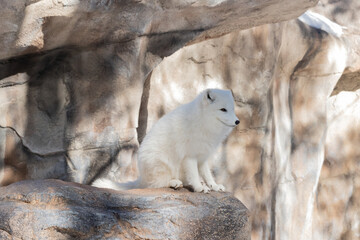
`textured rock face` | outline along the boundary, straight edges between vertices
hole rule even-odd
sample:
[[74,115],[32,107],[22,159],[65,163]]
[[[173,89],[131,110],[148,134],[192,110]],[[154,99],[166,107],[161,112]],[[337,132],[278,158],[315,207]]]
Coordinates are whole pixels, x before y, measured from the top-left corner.
[[0,235],[1,239],[137,239],[245,239],[250,239],[250,226],[247,210],[239,200],[227,193],[216,193],[206,194],[192,193],[186,190],[179,191],[168,189],[160,189],[134,190],[126,192],[118,192],[110,190],[104,190],[79,184],[67,183],[57,180],[39,180],[37,181],[24,181],[0,188]]
[[273,237],[279,239],[356,239],[360,233],[358,228],[359,218],[358,204],[359,200],[358,149],[359,140],[358,115],[358,92],[337,94],[343,90],[358,90],[359,83],[358,72],[351,73],[347,71],[359,71],[359,36],[354,29],[349,29],[340,39],[320,30],[314,29],[296,19],[287,23],[267,25],[227,35],[223,37],[184,48],[162,62],[152,73],[149,103],[149,127],[153,124],[159,117],[181,103],[188,101],[202,89],[209,87],[231,88],[234,93],[237,106],[236,111],[241,122],[219,152],[214,162],[219,167],[215,172],[220,182],[225,183],[228,190],[232,191],[251,210],[253,239],[268,239]]
[[297,16],[316,3],[311,0],[293,1],[289,0],[253,1],[200,1],[195,4],[185,1],[63,1],[44,0],[40,1],[8,0],[0,2],[0,98],[2,103],[0,107],[0,155],[0,184],[5,185],[21,179],[46,178],[57,178],[70,180],[82,183],[89,183],[102,174],[121,171],[122,178],[126,179],[133,175],[135,167],[132,163],[138,144],[138,129],[140,138],[144,135],[146,118],[146,99],[149,74],[154,67],[161,62],[162,58],[171,54],[188,43],[223,35],[235,29],[242,29],[265,23],[289,19]]
[[247,1],[205,0],[194,3],[188,1],[166,0],[133,1],[129,0],[121,2],[95,0],[91,1],[67,0],[51,1],[47,0],[29,1],[14,0],[16,1],[2,1],[1,5],[2,21],[0,60],[23,54],[50,50],[66,46],[75,46],[81,48],[102,45],[107,45],[130,42],[139,38],[149,40],[148,51],[156,55],[169,55],[190,40],[197,41],[222,35],[236,29],[245,29],[256,25],[290,19],[299,15],[308,8],[314,5],[317,1],[305,0],[295,2],[287,0],[273,0],[251,3]]
[[[328,128],[326,142],[325,160],[320,177],[314,216],[314,229],[318,229],[318,234],[315,238],[323,237],[329,239],[357,239],[360,235],[360,199],[360,151],[359,147],[360,141],[360,90],[352,92],[344,91],[331,97],[328,101]],[[360,77],[356,80],[360,83]]]
[[[113,1],[65,1],[55,7],[46,1],[31,2],[27,5],[14,1],[2,1],[4,17],[1,40],[7,48],[1,48],[0,81],[0,112],[7,113],[0,116],[0,177],[3,185],[26,178],[58,178],[87,183],[103,174],[123,181],[135,176],[136,147],[145,133],[158,118],[178,105],[190,100],[200,91],[207,87],[232,88],[235,95],[240,124],[214,158],[218,181],[225,184],[250,209],[253,239],[355,239],[360,236],[359,223],[359,142],[358,111],[360,44],[357,26],[359,1],[322,1],[314,10],[347,27],[340,39],[320,30],[314,29],[297,20],[253,28],[187,47],[165,59],[152,75],[148,74],[161,60],[185,44],[221,35],[235,28],[245,28],[294,16],[309,5],[310,1],[237,1],[216,5],[216,1],[201,1],[197,6],[178,1],[157,1],[158,6],[128,1],[127,10]],[[26,20],[23,26],[39,26],[33,35],[17,33],[24,22],[18,15],[46,3],[49,11],[38,11],[46,15],[34,16],[40,21]],[[142,17],[149,16],[147,27],[141,28],[138,22],[123,28],[123,21],[111,21],[106,18],[119,19],[127,11],[133,20],[135,8],[133,4],[144,7]],[[62,9],[73,12],[64,19],[58,18]],[[178,21],[168,21],[180,15],[188,16]],[[64,30],[55,35],[57,26]],[[0,236],[9,236],[4,231]],[[81,37],[83,29],[87,34]]]
[[321,0],[315,8],[316,12],[317,12],[327,17],[341,25],[351,28],[358,28],[360,23],[360,17],[358,13],[360,9],[360,5],[358,1],[354,0],[348,0],[344,1],[340,0]]

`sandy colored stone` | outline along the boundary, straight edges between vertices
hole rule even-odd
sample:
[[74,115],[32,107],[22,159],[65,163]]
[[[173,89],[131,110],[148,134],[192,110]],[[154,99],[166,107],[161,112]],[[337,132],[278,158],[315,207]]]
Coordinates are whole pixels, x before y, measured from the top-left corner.
[[[189,101],[200,91],[207,87],[231,88],[234,92],[240,124],[214,157],[217,167],[214,172],[219,182],[223,184],[251,210],[252,239],[356,239],[359,235],[359,216],[358,137],[358,111],[359,61],[358,1],[323,1],[314,9],[348,28],[340,39],[295,20],[247,29],[257,25],[295,18],[316,1],[222,1],[200,1],[194,5],[181,1],[128,2],[125,6],[113,1],[32,1],[26,6],[23,1],[2,1],[0,5],[0,89],[0,116],[0,180],[5,184],[28,178],[57,178],[89,184],[100,175],[124,181],[136,177],[136,151],[138,142],[157,119],[180,104]],[[222,35],[223,37],[199,43],[199,41]],[[9,233],[0,231],[0,237],[9,238]],[[31,13],[36,9],[36,13],[23,17],[26,11]],[[246,29],[223,35],[235,29]],[[354,104],[348,107],[348,100],[353,100]],[[150,74],[166,55],[164,61]],[[172,54],[185,45],[191,45]]]
[[[266,25],[239,32],[184,48],[164,60],[154,71],[152,75],[149,100],[148,129],[163,115],[182,103],[189,101],[204,88],[213,87],[232,89],[235,97],[237,114],[241,122],[214,158],[217,168],[214,172],[218,179],[223,184],[249,207],[251,215],[253,239],[268,239],[274,233],[278,239],[338,239],[342,236],[350,238],[357,234],[356,204],[351,203],[358,193],[357,176],[347,166],[356,166],[358,161],[358,111],[356,107],[359,102],[357,90],[360,80],[357,76],[360,68],[357,61],[350,61],[359,58],[359,36],[354,32],[345,34],[339,39],[325,32],[312,28],[297,20],[293,20],[280,24]],[[349,205],[349,211],[337,211],[336,222],[332,223],[327,211],[331,212],[335,201],[326,201],[327,197],[334,193],[339,194],[347,183],[349,188],[339,202],[344,207]],[[339,178],[339,187],[336,187],[336,181],[327,181],[321,176],[326,172],[335,177],[337,170],[352,180]],[[334,100],[328,101],[331,94],[339,99],[339,105],[333,106]],[[338,116],[331,122],[330,117],[336,109]],[[344,90],[356,92],[337,94]],[[320,210],[318,201],[323,202]],[[341,219],[347,219],[345,224]]]
[[158,189],[134,190],[125,192],[101,189],[79,184],[62,182],[58,180],[39,180],[35,181],[24,181],[0,188],[0,235],[8,238],[33,239],[172,239],[230,239],[250,239],[250,226],[247,210],[243,204],[229,193],[213,193],[207,194],[190,192],[186,190]]
[[0,59],[59,48],[68,47],[92,48],[103,44],[108,45],[127,42],[144,37],[149,39],[149,52],[156,55],[169,55],[189,41],[194,40],[198,41],[223,35],[237,29],[244,29],[270,22],[276,22],[289,19],[299,15],[308,8],[315,5],[316,1],[312,0],[291,1],[287,0],[278,0],[250,2],[246,1],[216,1],[204,0],[195,4],[188,1],[165,1],[161,0],[131,1],[123,2],[94,0],[96,1],[58,1],[44,0],[27,2],[23,0],[8,0],[1,3],[0,13],[2,26],[0,33]]
[[[257,1],[201,1],[195,4],[188,1],[100,1],[62,1],[42,0],[38,1],[8,0],[0,2],[0,108],[0,142],[1,148],[14,149],[9,153],[0,152],[0,184],[6,184],[22,179],[55,178],[83,183],[90,183],[99,176],[106,175],[116,176],[120,172],[123,180],[132,178],[137,167],[131,162],[135,159],[139,141],[145,132],[146,116],[146,108],[140,108],[145,105],[149,74],[162,61],[163,57],[168,56],[185,45],[226,34],[236,29],[243,29],[269,22],[275,22],[296,17],[317,2],[310,0],[295,1],[285,0]],[[13,178],[3,172],[7,165],[14,165],[12,156],[19,153],[25,156],[25,171]],[[9,131],[16,138],[11,146],[6,138]]]

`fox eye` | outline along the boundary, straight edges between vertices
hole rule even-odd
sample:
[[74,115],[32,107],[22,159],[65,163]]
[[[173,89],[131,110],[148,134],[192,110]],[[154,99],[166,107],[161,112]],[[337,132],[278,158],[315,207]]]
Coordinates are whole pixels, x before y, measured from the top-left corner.
[[223,108],[219,109],[223,112],[227,112],[227,109]]

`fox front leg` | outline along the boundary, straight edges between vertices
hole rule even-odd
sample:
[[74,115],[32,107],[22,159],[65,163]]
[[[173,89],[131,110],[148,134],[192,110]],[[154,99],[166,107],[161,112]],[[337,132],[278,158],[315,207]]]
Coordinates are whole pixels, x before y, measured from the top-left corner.
[[191,185],[195,192],[202,192],[207,193],[211,190],[205,185],[204,185],[201,183],[198,169],[198,164],[196,159],[191,158],[187,158],[184,162],[184,167],[186,180],[189,185]]
[[219,184],[216,183],[211,173],[211,171],[209,167],[209,165],[207,161],[206,161],[199,165],[199,167],[200,173],[203,178],[208,186],[209,186],[211,190],[218,192],[219,191],[225,191],[225,187],[223,185]]

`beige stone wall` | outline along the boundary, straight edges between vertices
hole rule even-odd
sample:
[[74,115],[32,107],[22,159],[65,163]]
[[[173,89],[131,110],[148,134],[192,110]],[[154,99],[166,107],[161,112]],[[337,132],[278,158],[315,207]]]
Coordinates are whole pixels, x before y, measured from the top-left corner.
[[359,32],[357,28],[359,4],[355,1],[326,1],[322,1],[314,10],[347,27],[341,39],[296,20],[258,26],[295,18],[317,1],[274,0],[270,1],[201,1],[193,6],[187,1],[130,1],[125,4],[115,1],[26,1],[15,0],[0,2],[0,184],[5,185],[24,179],[58,178],[83,183],[90,183],[100,175],[123,181],[136,177],[136,153],[138,142],[157,119],[177,106],[190,100],[203,89],[210,87],[233,89],[237,114],[241,122],[214,157],[214,175],[250,209],[253,239],[356,239],[359,235],[359,175],[358,98],[360,58]]
[[133,173],[130,169],[135,169],[132,163],[138,146],[138,132],[143,137],[146,120],[146,96],[149,74],[161,61],[164,57],[169,56],[184,45],[223,35],[237,29],[244,29],[270,22],[290,19],[299,15],[315,3],[309,0],[295,2],[288,0],[273,0],[265,2],[260,1],[253,3],[246,1],[201,1],[196,4],[188,1],[105,1],[99,0],[89,1],[41,0],[37,1],[8,0],[0,2],[0,97],[2,101],[0,107],[0,149],[0,184],[4,185],[21,179],[48,178],[59,178],[84,183],[90,183],[100,175],[114,175],[127,180]]
[[[356,123],[358,111],[355,106],[359,103],[356,92],[348,93],[354,106],[345,113],[341,110],[346,107],[341,103],[335,106],[334,99],[343,99],[345,88],[340,84],[333,90],[339,79],[343,82],[348,75],[342,75],[344,69],[357,68],[356,62],[348,63],[353,45],[345,45],[348,36],[339,39],[327,33],[313,29],[297,20],[293,20],[286,23],[267,25],[229,34],[223,37],[186,47],[167,58],[153,71],[150,90],[148,124],[149,128],[161,116],[182,103],[190,101],[196,94],[208,87],[215,87],[233,90],[236,103],[236,112],[241,122],[235,129],[214,158],[216,167],[214,172],[220,182],[250,209],[252,220],[253,239],[269,239],[272,231],[280,239],[337,239],[343,236],[356,236],[357,213],[351,193],[356,197],[358,175],[341,167],[344,175],[351,174],[351,178],[342,184],[341,178],[330,183],[323,176],[327,170],[333,177],[338,166],[329,165],[330,158],[339,164],[346,159],[353,166],[357,166],[358,129],[350,130],[348,122]],[[343,191],[343,184],[348,184],[348,194],[339,200],[343,207],[335,216],[331,214],[334,202],[328,198],[335,192]],[[360,79],[354,77],[351,85],[357,84]],[[333,116],[336,111],[339,115],[335,121]],[[347,142],[344,151],[342,142]],[[345,211],[345,206],[350,205],[349,210]],[[340,219],[346,219],[345,224]]]

